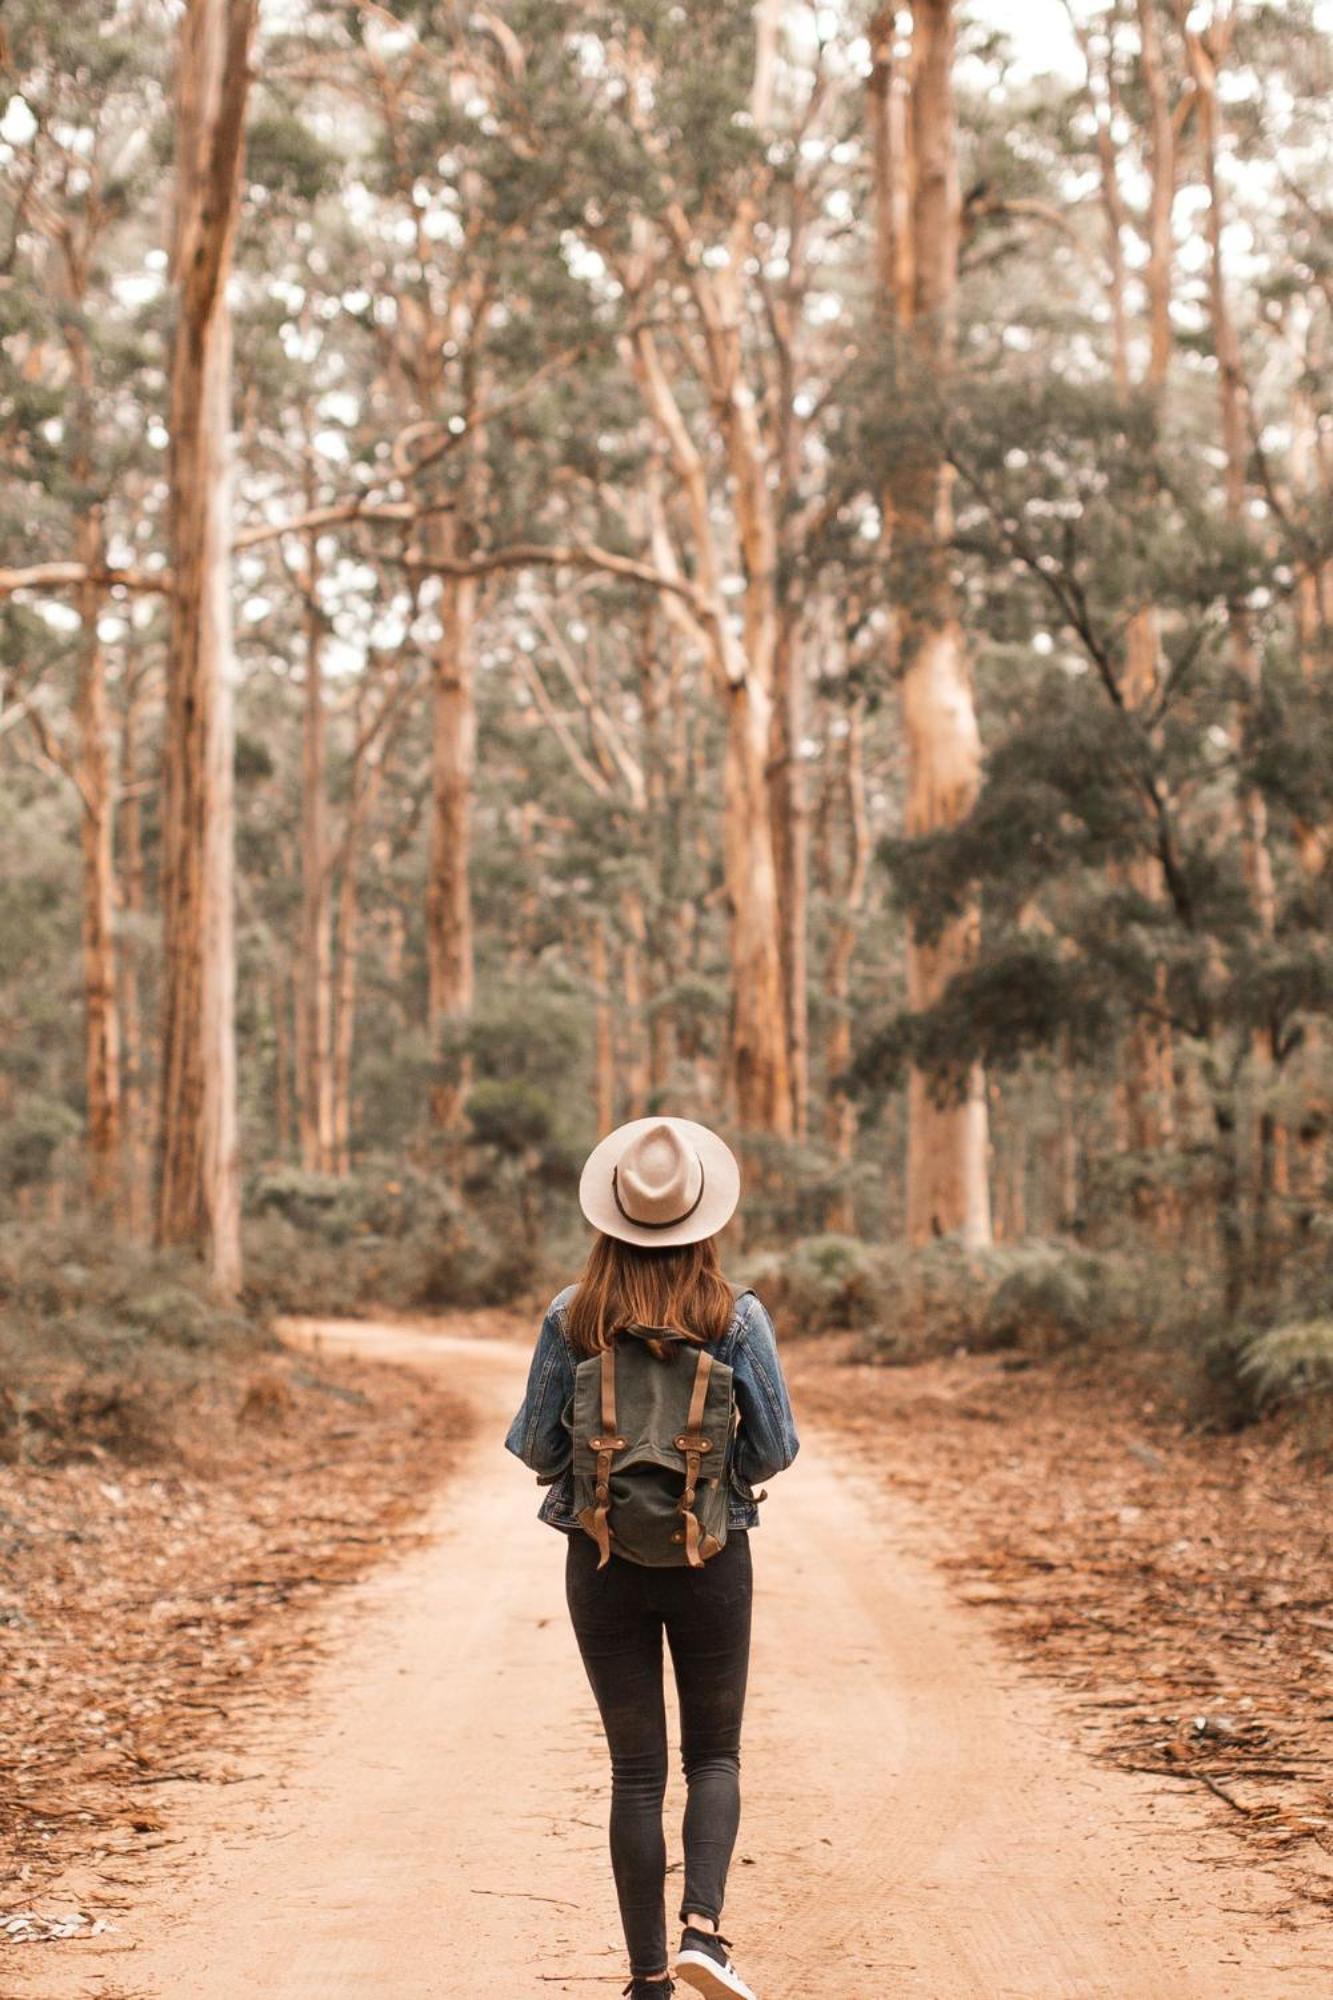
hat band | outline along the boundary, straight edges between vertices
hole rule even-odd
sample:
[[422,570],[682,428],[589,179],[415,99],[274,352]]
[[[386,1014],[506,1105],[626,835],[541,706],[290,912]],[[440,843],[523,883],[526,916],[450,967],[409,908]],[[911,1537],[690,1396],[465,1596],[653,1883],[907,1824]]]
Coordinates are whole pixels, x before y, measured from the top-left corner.
[[663,1229],[675,1227],[689,1219],[699,1207],[705,1189],[705,1175],[702,1161],[696,1153],[696,1160],[700,1169],[700,1185],[695,1198],[688,1208],[677,1216],[662,1221],[645,1221],[634,1215],[623,1205],[618,1188],[618,1168],[613,1168],[611,1187],[616,1204],[621,1215],[636,1227],[647,1229]]

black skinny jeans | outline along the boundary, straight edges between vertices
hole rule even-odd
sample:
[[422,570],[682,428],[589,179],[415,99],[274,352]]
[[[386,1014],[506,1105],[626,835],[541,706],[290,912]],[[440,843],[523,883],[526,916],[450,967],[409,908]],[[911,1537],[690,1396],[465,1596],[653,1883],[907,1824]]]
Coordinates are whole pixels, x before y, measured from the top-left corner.
[[595,1542],[581,1532],[568,1535],[566,1593],[573,1627],[606,1734],[612,1767],[610,1841],[612,1864],[632,1973],[639,1978],[660,1974],[667,1963],[665,1900],[666,1854],[662,1811],[668,1767],[662,1645],[665,1630],[678,1689],[687,1798],[683,1824],[684,1878],[680,1915],[697,1914],[719,1920],[740,1816],[739,1754],[750,1645],[752,1577],[748,1532],[732,1530],[722,1551],[701,1569],[643,1567],[615,1554],[600,1572]]

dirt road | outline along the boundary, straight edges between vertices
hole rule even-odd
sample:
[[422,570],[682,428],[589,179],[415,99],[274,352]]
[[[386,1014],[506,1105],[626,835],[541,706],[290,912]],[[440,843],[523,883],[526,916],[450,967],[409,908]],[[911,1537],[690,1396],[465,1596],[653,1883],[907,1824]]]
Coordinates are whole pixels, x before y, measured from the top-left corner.
[[[743,1779],[747,1802],[725,1927],[763,2000],[1311,2000],[1330,1991],[1333,1949],[1309,1932],[1284,1929],[1271,1881],[1224,1848],[1188,1799],[1090,1764],[1076,1752],[1054,1696],[1019,1673],[947,1594],[920,1549],[931,1527],[839,1463],[835,1439],[807,1431],[799,1465],[774,1487],[756,1543],[757,1629]],[[538,1492],[498,1440],[520,1394],[527,1352],[506,1342],[359,1325],[322,1327],[327,1343],[443,1369],[483,1417],[474,1444],[438,1506],[431,1543],[346,1594],[332,1616],[330,1657],[298,1712],[275,1716],[248,1754],[249,1783],[199,1788],[182,1809],[186,1839],[112,1938],[32,1951],[20,1992],[50,2000],[504,2000],[619,1993],[623,1963],[604,1844],[604,1753],[562,1605],[562,1542],[533,1519]]]

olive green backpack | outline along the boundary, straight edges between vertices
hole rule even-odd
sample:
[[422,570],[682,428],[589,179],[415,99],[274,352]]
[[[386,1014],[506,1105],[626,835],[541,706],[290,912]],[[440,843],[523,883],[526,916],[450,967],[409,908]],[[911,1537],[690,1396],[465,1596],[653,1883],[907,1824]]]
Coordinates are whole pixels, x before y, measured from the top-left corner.
[[[600,1548],[599,1570],[614,1552],[644,1566],[702,1565],[726,1544],[728,1504],[727,1456],[734,1420],[733,1369],[670,1328],[631,1326],[621,1329],[604,1351],[576,1365],[572,1414],[574,1504],[578,1521]],[[658,1360],[645,1341],[664,1344],[666,1357]]]

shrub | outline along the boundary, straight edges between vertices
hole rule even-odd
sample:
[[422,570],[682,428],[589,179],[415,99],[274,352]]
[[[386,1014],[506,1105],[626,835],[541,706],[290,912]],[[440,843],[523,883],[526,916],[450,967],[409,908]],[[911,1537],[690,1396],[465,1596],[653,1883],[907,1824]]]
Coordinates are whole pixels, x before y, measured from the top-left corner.
[[220,1303],[211,1293],[204,1270],[190,1258],[129,1245],[75,1218],[58,1228],[10,1223],[0,1233],[0,1458],[53,1461],[105,1452],[127,1461],[148,1461],[172,1451],[177,1412],[207,1380],[222,1379],[236,1361],[271,1347],[271,1336],[262,1316]]
[[1001,1253],[1000,1263],[1009,1264],[986,1301],[978,1343],[993,1350],[1018,1349],[1049,1351],[1084,1340],[1097,1331],[1109,1329],[1111,1318],[1105,1293],[1105,1261],[1081,1251],[1046,1243],[1038,1243]]
[[748,1282],[761,1294],[770,1310],[781,1317],[785,1333],[810,1334],[836,1329],[859,1329],[872,1323],[881,1304],[884,1287],[876,1251],[857,1239],[836,1234],[806,1238],[785,1255],[773,1254],[753,1260],[744,1270]]
[[412,1167],[371,1160],[344,1177],[313,1174],[289,1165],[267,1171],[253,1178],[246,1195],[246,1213],[257,1218],[279,1216],[303,1234],[337,1246],[366,1237],[401,1241],[419,1233],[447,1228],[459,1213],[459,1203],[447,1180]]
[[812,1238],[823,1232],[834,1203],[842,1201],[866,1178],[865,1170],[849,1170],[846,1164],[817,1144],[752,1134],[746,1140],[747,1160],[753,1162],[753,1173],[747,1173],[745,1205],[747,1234],[758,1243],[785,1243]]
[[469,1094],[465,1107],[474,1141],[492,1146],[502,1155],[519,1156],[529,1149],[541,1146],[552,1129],[552,1107],[544,1092],[522,1080],[489,1079],[478,1084]]
[[33,1098],[25,1101],[0,1123],[0,1186],[13,1191],[42,1186],[51,1179],[54,1163],[62,1145],[78,1136],[81,1130],[80,1120],[69,1106],[49,1098]]
[[1138,1292],[1117,1260],[1058,1242],[1035,1242],[971,1251],[949,1236],[914,1251],[898,1244],[871,1245],[855,1238],[827,1235],[806,1238],[784,1253],[766,1253],[742,1262],[738,1272],[764,1296],[788,1335],[839,1329],[862,1332],[864,1357],[893,1364],[958,1350],[1049,1352],[1136,1323]]
[[1278,1325],[1243,1337],[1236,1345],[1235,1371],[1240,1382],[1250,1396],[1258,1413],[1289,1403],[1303,1403],[1333,1397],[1333,1319],[1321,1318]]
[[536,1281],[536,1255],[511,1195],[464,1205],[445,1177],[410,1166],[371,1161],[344,1178],[313,1175],[288,1166],[257,1176],[248,1190],[245,1248],[247,1290],[280,1312],[354,1314],[380,1308],[408,1310],[504,1304],[527,1292]]
[[508,1304],[538,1288],[542,1261],[518,1225],[488,1234],[474,1222],[451,1233],[436,1244],[424,1265],[416,1298],[412,1302],[426,1306],[466,1308]]
[[994,1251],[968,1251],[957,1238],[944,1237],[915,1252],[896,1245],[884,1253],[885,1292],[882,1316],[868,1334],[868,1358],[890,1362],[904,1362],[984,1344],[983,1331],[988,1302],[1002,1272],[1002,1261]]

